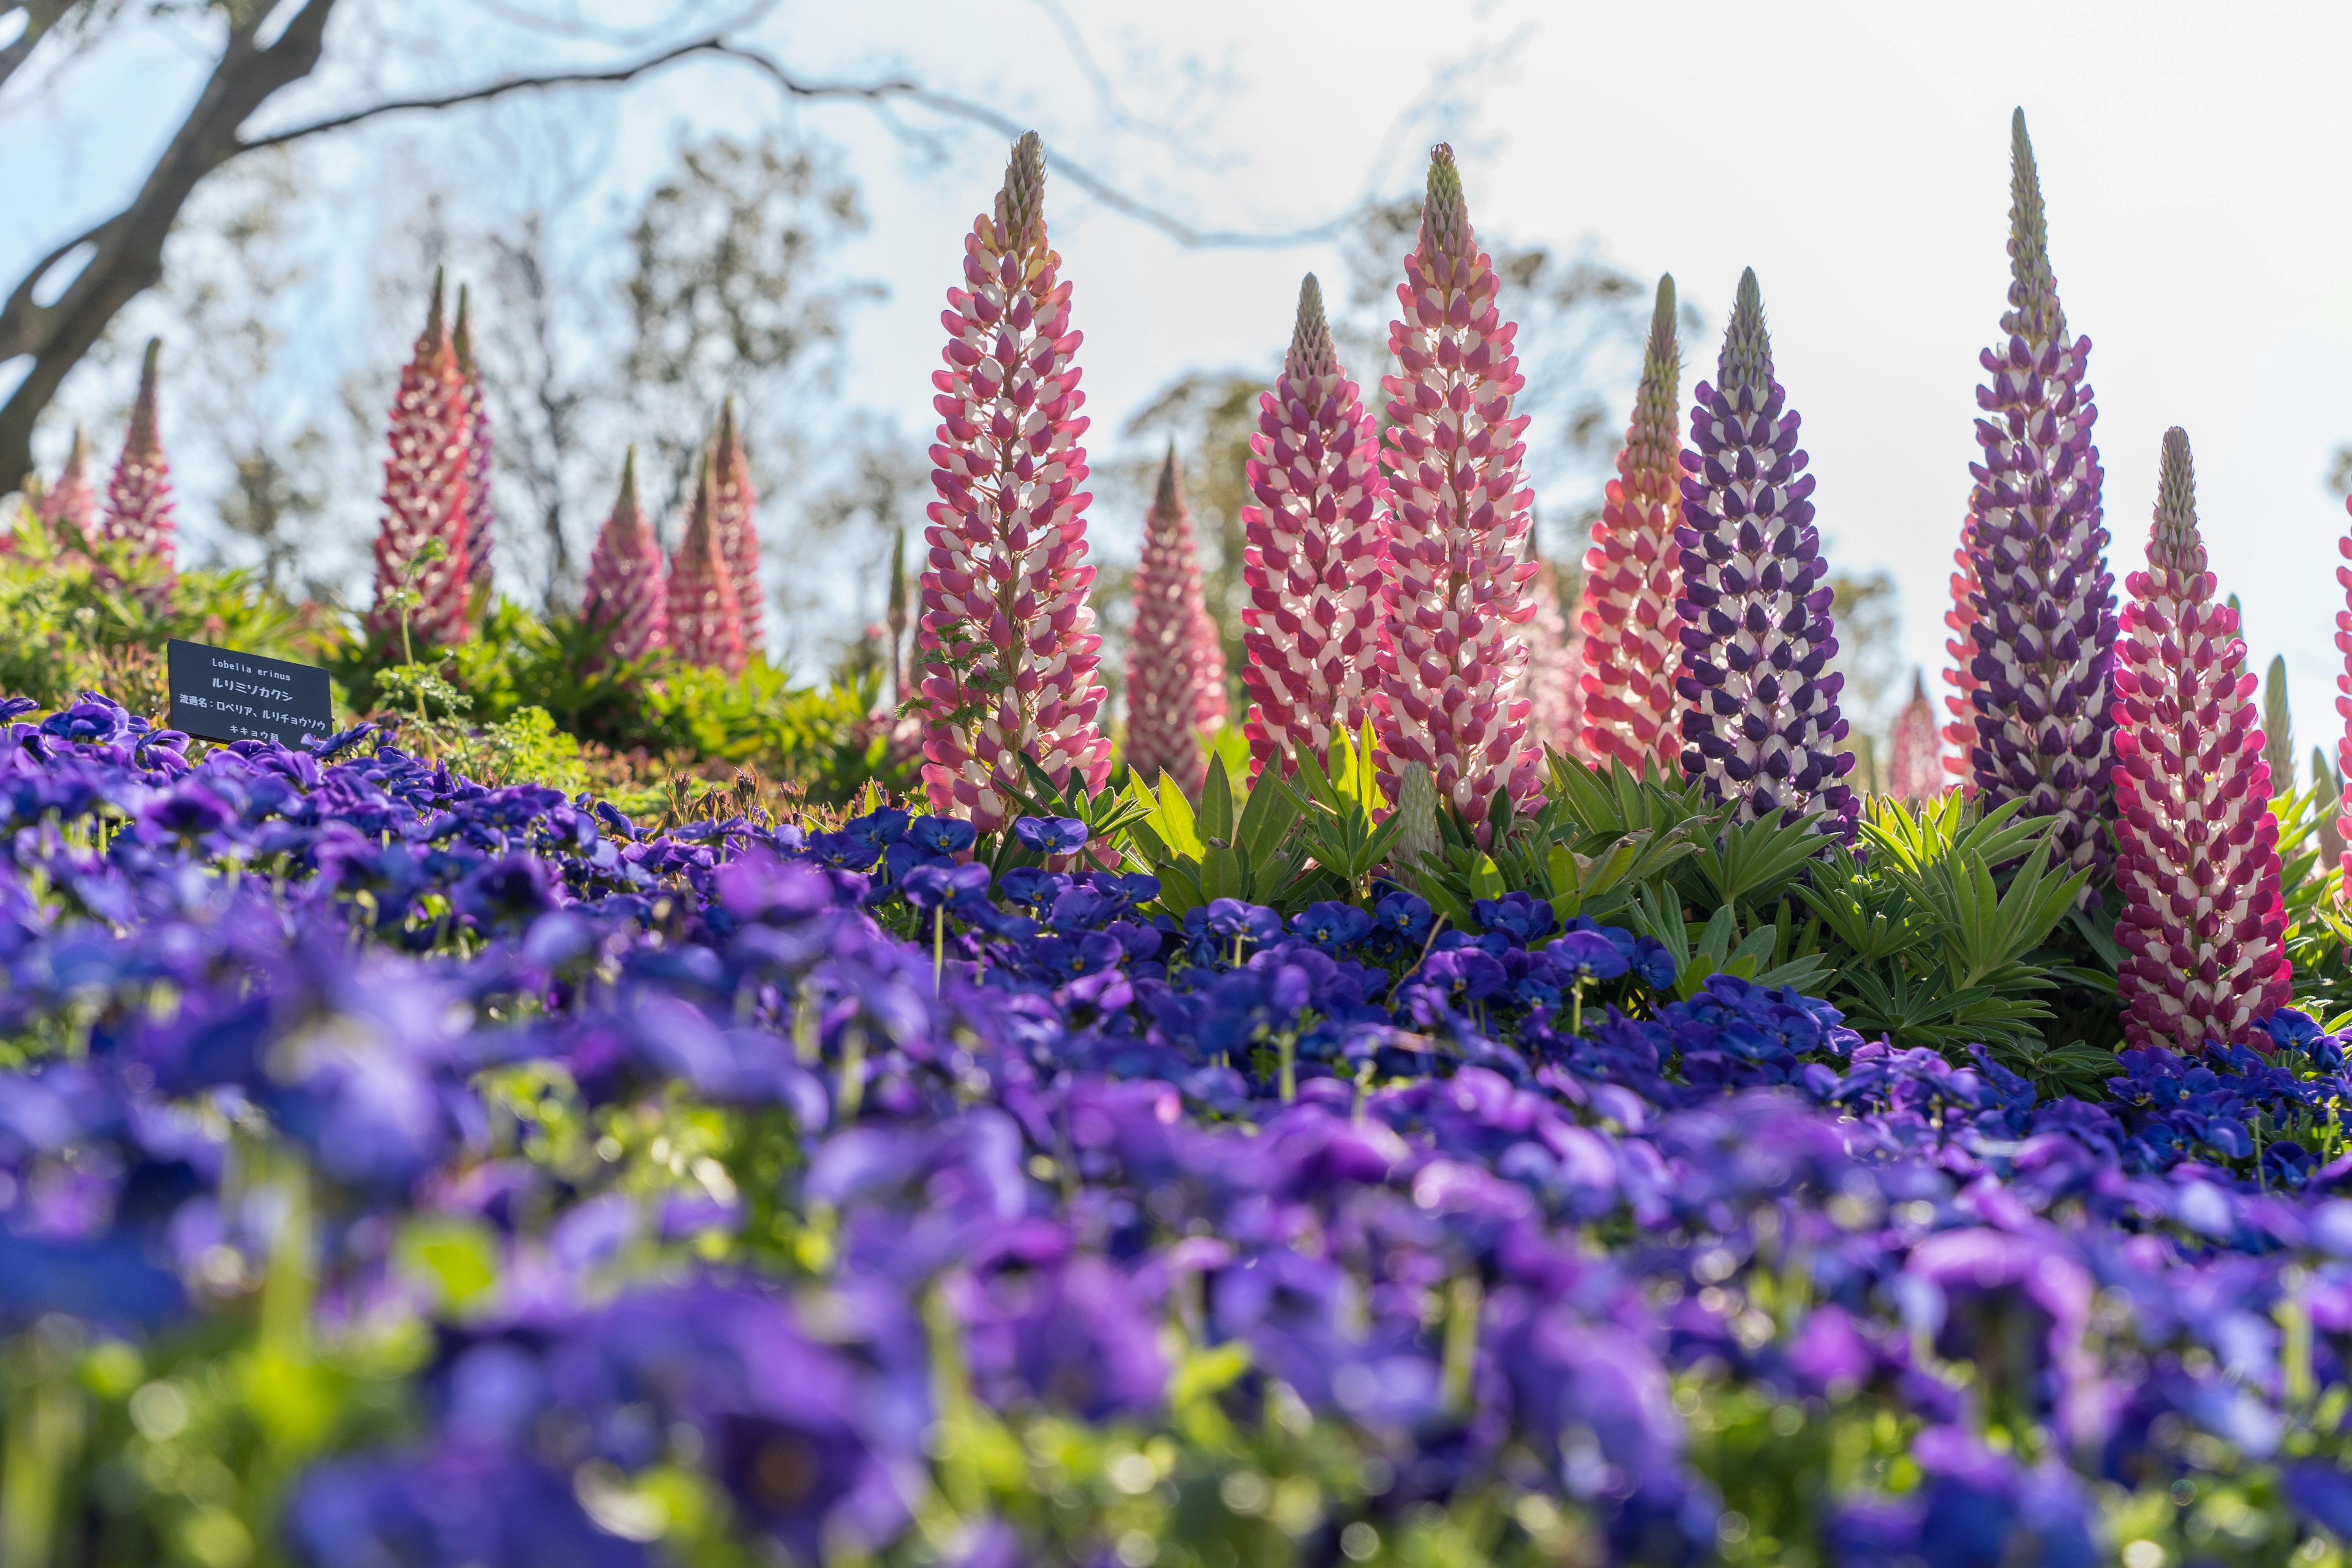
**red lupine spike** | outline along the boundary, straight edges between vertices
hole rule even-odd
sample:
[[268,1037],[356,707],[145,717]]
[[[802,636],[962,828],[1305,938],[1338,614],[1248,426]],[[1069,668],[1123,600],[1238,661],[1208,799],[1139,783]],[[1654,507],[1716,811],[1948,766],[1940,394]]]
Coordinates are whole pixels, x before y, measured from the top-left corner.
[[2168,430],[2146,570],[2129,575],[2114,662],[2116,878],[2125,903],[2114,934],[2125,954],[2117,971],[2128,1043],[2191,1051],[2211,1045],[2269,1044],[2259,1022],[2288,1001],[2291,970],[2285,957],[2276,821],[2268,809],[2273,790],[2235,611],[2218,602],[2197,522],[2190,450],[2183,431]]
[[1940,769],[1957,779],[1964,794],[1972,797],[1978,790],[1970,756],[1977,741],[1975,693],[1979,683],[1972,668],[1975,654],[1973,627],[1978,617],[1977,602],[1981,593],[1974,564],[1972,521],[1964,517],[1949,584],[1952,602],[1944,614],[1944,623],[1953,635],[1944,645],[1952,663],[1945,671],[1946,683],[1953,689],[1943,700],[1950,718],[1939,733],[1949,749],[1940,757]]
[[492,589],[492,541],[495,521],[492,489],[492,437],[489,416],[471,344],[467,289],[461,284],[451,343],[463,384],[468,423],[467,500],[466,509],[466,540],[473,607],[477,615],[488,609]]
[[1251,703],[1244,721],[1254,775],[1271,761],[1286,773],[1297,752],[1327,758],[1335,731],[1355,737],[1371,715],[1380,676],[1375,654],[1385,633],[1388,516],[1386,484],[1377,464],[1372,420],[1336,356],[1317,279],[1309,273],[1302,282],[1293,340],[1275,389],[1263,396],[1245,474],[1253,500],[1241,512],[1245,540],[1243,685]]
[[40,500],[36,514],[44,525],[53,531],[69,530],[86,542],[96,539],[100,507],[98,492],[89,478],[84,431],[77,425],[68,458],[57,481]]
[[1162,468],[1154,504],[1148,514],[1143,547],[1134,584],[1135,613],[1128,669],[1126,761],[1145,780],[1155,783],[1164,771],[1189,792],[1198,789],[1206,767],[1200,742],[1202,624],[1205,620],[1191,519],[1182,499],[1172,444]]
[[757,496],[730,398],[723,401],[720,422],[712,444],[712,514],[719,552],[729,567],[745,648],[754,652],[764,648],[763,590],[761,575],[761,553],[756,518]]
[[1916,672],[1914,692],[1895,720],[1890,738],[1887,794],[1897,799],[1911,802],[1928,801],[1941,796],[1951,784],[1939,747],[1942,736],[1924,685],[1924,678]]
[[626,454],[616,500],[594,543],[587,576],[583,611],[583,621],[603,630],[604,648],[591,668],[602,668],[606,661],[625,664],[669,646],[667,572],[658,544],[639,509],[632,447]]
[[1543,561],[1528,592],[1535,611],[1524,628],[1530,654],[1521,694],[1529,701],[1528,734],[1531,742],[1574,759],[1588,760],[1583,744],[1583,694],[1579,679],[1583,672],[1580,637],[1571,630],[1563,612],[1557,575],[1550,562]]
[[1059,787],[1103,788],[1110,766],[1109,747],[1095,723],[1105,693],[1095,679],[1100,642],[1086,596],[1096,573],[1086,562],[1084,417],[1068,296],[1045,224],[1043,151],[1034,132],[1016,142],[993,215],[981,215],[965,242],[964,285],[948,291],[946,367],[933,375],[941,418],[933,477],[940,499],[929,508],[928,565],[921,580],[919,707],[927,719],[924,780],[934,811],[967,816],[984,833],[1003,826],[1034,787],[1018,759],[1025,754]]
[[1381,688],[1378,717],[1384,789],[1394,800],[1407,763],[1429,768],[1438,795],[1453,803],[1484,845],[1491,837],[1490,802],[1501,791],[1518,807],[1533,807],[1542,790],[1541,752],[1528,738],[1528,700],[1511,697],[1529,658],[1522,627],[1534,611],[1528,587],[1538,568],[1528,555],[1532,492],[1524,486],[1526,416],[1512,414],[1513,399],[1524,384],[1514,350],[1515,324],[1501,321],[1495,303],[1500,280],[1473,236],[1451,148],[1433,148],[1417,248],[1408,256],[1390,343],[1403,374],[1382,381],[1391,397],[1385,450],[1394,516],[1387,646],[1379,651]]
[[1580,621],[1583,753],[1596,763],[1616,760],[1637,771],[1650,761],[1669,775],[1679,767],[1683,746],[1677,718],[1682,701],[1675,685],[1681,660],[1679,636],[1680,559],[1675,533],[1683,521],[1679,467],[1679,355],[1675,285],[1670,275],[1660,279],[1634,409],[1586,557]]
[[[470,562],[466,547],[472,423],[453,345],[444,323],[442,278],[436,273],[426,325],[403,371],[390,414],[383,516],[374,547],[374,604],[366,620],[371,635],[394,644],[402,635],[402,616],[394,596],[406,584],[416,595],[406,615],[407,637],[413,648],[447,647],[464,640],[469,631]],[[423,561],[428,542],[440,540],[445,553],[436,561]]]
[[174,531],[170,471],[160,436],[157,404],[157,372],[161,340],[151,339],[145,353],[140,384],[125,440],[109,483],[105,504],[97,523],[97,539],[129,545],[137,554],[160,563],[165,588],[173,581]]
[[696,486],[688,527],[671,560],[667,588],[667,622],[671,645],[683,660],[735,676],[744,668],[746,654],[731,572],[719,547],[714,502],[713,462],[707,453]]

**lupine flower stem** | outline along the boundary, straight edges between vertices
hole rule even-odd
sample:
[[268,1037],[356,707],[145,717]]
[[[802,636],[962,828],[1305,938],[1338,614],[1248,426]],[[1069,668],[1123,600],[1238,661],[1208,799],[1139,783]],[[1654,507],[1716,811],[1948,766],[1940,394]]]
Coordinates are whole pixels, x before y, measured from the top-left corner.
[[1371,419],[1336,356],[1317,279],[1310,273],[1302,282],[1294,332],[1281,377],[1262,401],[1246,473],[1253,500],[1241,513],[1245,538],[1243,683],[1251,703],[1244,723],[1255,774],[1270,762],[1286,771],[1297,751],[1327,758],[1337,734],[1358,735],[1371,711],[1380,679],[1376,653],[1384,628],[1389,521]]
[[1580,614],[1583,752],[1595,763],[1615,760],[1638,772],[1651,761],[1668,773],[1679,763],[1683,745],[1678,721],[1680,553],[1675,536],[1682,521],[1677,419],[1680,363],[1675,285],[1670,274],[1660,279],[1632,420],[1587,553]]
[[2167,432],[2147,570],[2131,574],[2114,666],[2116,870],[2124,902],[2115,938],[2126,955],[2117,973],[2126,1036],[2132,1044],[2189,1051],[2264,1038],[2258,1024],[2289,998],[2275,819],[2268,810],[2272,787],[2236,612],[2218,602],[2197,521],[2191,455],[2186,436],[2176,428]]
[[1978,580],[1972,625],[1975,725],[1970,763],[1986,808],[2021,797],[2030,814],[2054,816],[2058,862],[2069,868],[2104,868],[2110,750],[2109,673],[2116,628],[2101,509],[2102,469],[2091,437],[2096,413],[2085,377],[2089,341],[2071,334],[2055,289],[2037,172],[2021,110],[2012,121],[2011,308],[2000,322],[2008,341],[1980,356],[1990,381],[1979,391],[1980,463],[1973,466],[1969,555]]
[[1105,692],[1095,680],[1100,640],[1086,597],[1096,573],[1086,562],[1084,416],[1075,354],[1082,338],[1070,327],[1069,291],[1046,234],[1043,150],[1034,132],[1016,142],[993,214],[980,216],[965,243],[964,286],[948,292],[946,368],[934,375],[941,420],[934,476],[940,498],[930,508],[919,641],[926,658],[918,702],[927,714],[924,779],[934,810],[968,816],[983,833],[997,830],[1014,815],[1013,795],[1030,789],[1018,758],[1027,755],[1060,788],[1075,775],[1091,791],[1102,788],[1110,765],[1108,743],[1095,724]]
[[1532,493],[1524,484],[1526,416],[1513,414],[1513,399],[1524,384],[1514,349],[1515,325],[1501,320],[1496,305],[1499,279],[1474,237],[1451,147],[1442,142],[1433,150],[1417,247],[1407,258],[1390,342],[1402,374],[1384,379],[1390,420],[1384,454],[1395,514],[1379,721],[1381,775],[1392,799],[1402,766],[1416,762],[1430,769],[1438,796],[1454,804],[1484,847],[1492,837],[1489,804],[1499,792],[1518,807],[1531,806],[1541,792],[1541,753],[1528,737],[1528,701],[1511,696],[1528,658],[1521,626],[1534,610],[1526,594],[1537,565],[1528,556]]
[[1697,384],[1691,421],[1692,450],[1684,452],[1681,626],[1685,773],[1703,781],[1709,797],[1736,803],[1736,820],[1791,820],[1818,808],[1824,832],[1851,842],[1859,805],[1843,779],[1855,759],[1833,749],[1849,732],[1837,700],[1844,678],[1825,667],[1837,649],[1810,495],[1815,486],[1797,443],[1801,423],[1775,378],[1759,287],[1752,269],[1742,273],[1714,385]]

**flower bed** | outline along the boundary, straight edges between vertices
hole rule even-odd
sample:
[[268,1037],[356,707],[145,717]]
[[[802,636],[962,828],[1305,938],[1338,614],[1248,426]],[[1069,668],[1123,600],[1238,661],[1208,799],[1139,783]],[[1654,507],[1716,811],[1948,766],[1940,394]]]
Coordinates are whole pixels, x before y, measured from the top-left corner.
[[1477,900],[1465,931],[1400,889],[1281,914],[1229,898],[1151,916],[1154,878],[1094,864],[1082,823],[1030,816],[1002,842],[884,806],[836,823],[731,819],[646,837],[611,806],[530,785],[485,790],[358,730],[313,755],[248,742],[189,760],[184,741],[96,698],[7,734],[0,1003],[0,1327],[9,1335],[8,1527],[56,1562],[385,1563],[1122,1563],[1727,1561],[1971,1563],[2340,1561],[2352,1261],[2340,1045],[2292,1011],[2270,1019],[2273,1054],[2126,1052],[2106,1100],[2045,1100],[1999,1063],[1864,1042],[1827,1004],[1719,973],[1680,997],[1675,954],[1519,892]]

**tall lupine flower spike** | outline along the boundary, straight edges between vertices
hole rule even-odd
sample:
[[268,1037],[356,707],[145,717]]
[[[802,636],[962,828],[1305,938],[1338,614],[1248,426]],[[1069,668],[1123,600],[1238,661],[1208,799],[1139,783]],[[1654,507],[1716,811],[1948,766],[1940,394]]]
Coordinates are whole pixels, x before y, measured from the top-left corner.
[[1897,799],[1909,802],[1934,800],[1943,795],[1950,783],[1941,752],[1942,735],[1924,685],[1924,677],[1915,672],[1914,693],[1896,717],[1890,735],[1887,793]]
[[2273,786],[2236,612],[2217,600],[2197,521],[2190,449],[2183,431],[2167,431],[2147,570],[2130,574],[2113,668],[2116,880],[2125,902],[2114,933],[2126,956],[2117,973],[2127,1042],[2186,1051],[2267,1038],[2256,1025],[2288,1000],[2291,973],[2285,956],[2276,822],[2268,810]]
[[1190,793],[1201,784],[1205,764],[1200,743],[1201,589],[1199,567],[1189,513],[1182,501],[1172,445],[1162,468],[1154,504],[1148,515],[1141,556],[1134,582],[1135,609],[1127,679],[1128,721],[1125,751],[1129,767],[1147,781],[1156,781],[1164,771]]
[[174,534],[170,472],[160,435],[157,408],[159,339],[152,339],[146,348],[139,386],[124,443],[111,476],[96,532],[100,540],[130,545],[137,555],[160,563],[166,586],[173,578]]
[[751,652],[764,648],[763,591],[761,575],[761,551],[756,521],[757,497],[730,398],[723,402],[720,421],[713,442],[711,473],[712,516],[721,558],[728,563],[744,647]]
[[1684,655],[1683,766],[1715,799],[1737,802],[1737,820],[1793,819],[1819,808],[1824,832],[1852,841],[1859,805],[1843,780],[1855,758],[1834,749],[1849,731],[1837,700],[1844,678],[1825,667],[1837,649],[1811,496],[1815,482],[1797,445],[1801,422],[1775,378],[1759,286],[1751,268],[1741,276],[1714,384],[1697,384],[1691,420],[1692,447],[1682,455],[1685,523],[1678,534],[1684,593],[1677,608]]
[[[2336,771],[2343,779],[2352,782],[2352,532],[2338,541],[2339,553],[2347,563],[2336,567],[2337,582],[2347,596],[2347,608],[2336,612],[2335,642],[2345,661],[2345,672],[2337,677],[2336,710],[2345,721],[2345,731],[2337,745]],[[2347,847],[2337,857],[2344,879],[2338,895],[2352,902],[2352,809],[2347,809],[2336,817],[2336,830]],[[2352,789],[2344,789],[2338,798],[2348,807],[2352,807]],[[2352,497],[2347,497],[2347,510],[2352,512]]]
[[1533,612],[1528,587],[1538,567],[1527,557],[1533,493],[1524,487],[1525,417],[1511,411],[1523,384],[1513,345],[1517,326],[1498,318],[1496,274],[1473,235],[1452,150],[1441,142],[1433,152],[1417,248],[1408,256],[1390,343],[1403,374],[1383,379],[1391,421],[1384,452],[1394,512],[1387,637],[1379,653],[1382,689],[1378,719],[1384,786],[1393,799],[1402,764],[1416,761],[1430,768],[1436,791],[1470,822],[1482,845],[1492,834],[1486,814],[1498,791],[1522,807],[1533,805],[1541,789],[1541,751],[1528,740],[1527,699],[1514,696],[1528,656],[1521,627]]
[[656,539],[640,511],[632,447],[627,452],[615,502],[594,543],[586,581],[583,616],[589,625],[602,629],[604,645],[594,665],[631,663],[669,645],[667,572]]
[[982,831],[995,831],[1021,809],[1011,791],[1031,791],[1018,757],[1027,755],[1060,787],[1075,776],[1092,791],[1106,783],[1110,748],[1095,723],[1105,693],[1095,679],[1100,642],[1086,596],[1096,573],[1086,562],[1084,416],[1074,357],[1082,337],[1069,326],[1069,286],[1060,280],[1044,216],[1043,152],[1034,132],[1016,142],[993,215],[980,216],[966,240],[965,283],[948,291],[946,369],[933,374],[942,421],[933,453],[938,500],[929,510],[929,563],[921,581],[925,784],[935,811],[968,816]]
[[1649,760],[1668,773],[1679,763],[1683,747],[1678,719],[1680,552],[1675,539],[1681,521],[1678,414],[1680,357],[1675,285],[1670,275],[1661,278],[1633,416],[1586,558],[1580,612],[1584,752],[1593,762],[1619,761],[1638,771]]
[[1317,279],[1310,272],[1302,282],[1293,339],[1276,387],[1263,396],[1245,474],[1253,500],[1241,512],[1244,534],[1244,687],[1251,703],[1244,723],[1255,774],[1271,762],[1286,771],[1296,752],[1326,758],[1335,731],[1356,736],[1371,714],[1381,675],[1374,657],[1383,633],[1389,515],[1371,417],[1337,357]]
[[95,539],[99,515],[99,497],[89,477],[85,437],[82,428],[77,425],[68,456],[58,480],[40,500],[36,512],[44,526],[53,531],[68,528],[86,541]]
[[463,385],[468,419],[467,489],[465,532],[470,589],[477,613],[488,609],[492,587],[491,548],[495,520],[492,497],[492,434],[487,403],[474,357],[470,332],[468,289],[461,284],[451,342]]
[[667,622],[671,645],[686,662],[735,675],[741,671],[747,658],[731,572],[720,551],[714,514],[712,458],[706,452],[695,491],[688,525],[670,562],[667,588]]
[[1529,651],[1522,692],[1529,703],[1528,735],[1531,742],[1570,757],[1582,757],[1582,695],[1578,679],[1580,670],[1580,649],[1563,612],[1561,595],[1552,562],[1539,560],[1538,575],[1531,581],[1529,596],[1535,609],[1524,630]]
[[[409,363],[403,369],[390,415],[383,516],[374,547],[374,603],[366,620],[371,634],[382,640],[399,639],[403,634],[402,595],[414,595],[406,611],[406,636],[411,647],[445,647],[463,641],[468,631],[470,566],[467,541],[472,425],[452,342],[444,322],[442,278],[436,273],[427,321]],[[439,560],[425,560],[429,542],[438,540],[444,551]]]
[[1155,491],[1153,520],[1163,513],[1178,521],[1182,549],[1181,563],[1187,607],[1186,616],[1192,672],[1192,725],[1204,733],[1223,728],[1229,721],[1229,700],[1222,635],[1207,608],[1192,518],[1183,495],[1182,471],[1176,462],[1172,440]]
[[2095,411],[2085,375],[2089,341],[2070,333],[2048,263],[2046,217],[2021,110],[2012,121],[2011,309],[2001,320],[2008,342],[1980,356],[1990,381],[1979,390],[1981,463],[1971,466],[1971,563],[1977,574],[1972,670],[1978,681],[1970,766],[1987,808],[2021,797],[2030,814],[2056,816],[2057,859],[2074,868],[2101,868],[2107,855],[2103,818],[2110,792],[2110,667],[2116,627],[2101,508],[2102,469],[2091,440]]
[[1944,646],[1953,662],[1944,674],[1953,691],[1943,700],[1950,718],[1940,731],[1950,751],[1940,759],[1943,770],[1956,776],[1965,794],[1974,795],[1977,785],[1970,758],[1977,742],[1976,696],[1979,682],[1973,668],[1976,652],[1973,634],[1980,589],[1973,560],[1974,534],[1972,521],[1964,517],[1949,583],[1951,600],[1943,621],[1952,634]]

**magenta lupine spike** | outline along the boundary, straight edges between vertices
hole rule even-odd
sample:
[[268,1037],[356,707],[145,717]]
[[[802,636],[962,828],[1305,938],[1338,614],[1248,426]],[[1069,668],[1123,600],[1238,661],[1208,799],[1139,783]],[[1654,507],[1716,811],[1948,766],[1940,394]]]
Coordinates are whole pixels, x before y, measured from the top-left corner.
[[736,675],[743,668],[747,657],[730,569],[719,549],[713,499],[712,459],[706,453],[695,490],[688,525],[670,561],[667,585],[667,628],[671,646],[685,662]]
[[44,526],[53,531],[69,530],[85,541],[95,539],[99,515],[99,496],[89,476],[85,437],[81,426],[76,426],[69,454],[56,483],[42,496],[36,513]]
[[1126,761],[1133,771],[1154,784],[1164,771],[1189,793],[1198,789],[1205,770],[1199,724],[1202,601],[1199,567],[1189,511],[1183,503],[1172,445],[1160,474],[1154,503],[1148,515],[1141,555],[1134,581],[1135,611],[1127,675]]
[[1528,588],[1538,567],[1528,556],[1532,493],[1524,483],[1526,416],[1513,415],[1513,398],[1524,384],[1514,351],[1515,325],[1498,317],[1498,278],[1474,237],[1452,150],[1443,142],[1433,147],[1417,247],[1408,256],[1390,343],[1403,374],[1383,379],[1391,421],[1384,453],[1394,517],[1386,645],[1381,648],[1380,763],[1388,796],[1396,799],[1405,764],[1417,763],[1430,770],[1437,795],[1458,809],[1484,845],[1491,837],[1490,803],[1499,791],[1520,808],[1534,806],[1541,791],[1541,751],[1528,738],[1528,700],[1514,696],[1528,658],[1522,627],[1534,610]]
[[1685,522],[1678,534],[1684,591],[1676,612],[1682,624],[1685,772],[1703,781],[1711,798],[1737,802],[1737,820],[1792,820],[1806,811],[1821,810],[1822,831],[1851,842],[1860,807],[1843,779],[1855,757],[1833,750],[1849,731],[1837,700],[1844,678],[1825,667],[1837,651],[1825,564],[1820,558],[1806,454],[1797,447],[1801,422],[1773,374],[1769,339],[1756,275],[1748,268],[1741,276],[1714,384],[1698,383],[1691,419],[1692,449],[1682,454]]
[[1976,691],[1979,684],[1973,668],[1975,651],[1973,633],[1980,588],[1973,562],[1973,527],[1964,517],[1949,583],[1951,601],[1944,615],[1945,625],[1954,635],[1944,645],[1952,662],[1944,674],[1953,692],[1943,700],[1950,718],[1940,731],[1949,749],[1940,759],[1944,770],[1957,778],[1964,793],[1972,797],[1977,787],[1970,758],[1976,744]]
[[1586,558],[1580,615],[1583,753],[1594,763],[1621,762],[1638,772],[1648,762],[1669,774],[1679,765],[1683,745],[1678,720],[1680,552],[1675,538],[1681,521],[1678,412],[1680,353],[1676,334],[1675,285],[1670,275],[1660,279],[1634,408]]
[[2117,973],[2127,1044],[2185,1051],[2267,1039],[2256,1024],[2288,1001],[2292,970],[2285,958],[2276,820],[2268,810],[2273,788],[2237,613],[2217,598],[2196,518],[2193,471],[2188,437],[2177,427],[2166,432],[2147,570],[2130,574],[2113,663],[2116,883],[2125,903],[2114,933],[2125,954]]
[[640,510],[632,447],[626,452],[616,500],[594,543],[586,580],[583,620],[602,631],[604,647],[592,668],[633,662],[668,646],[667,576],[659,545]]
[[[370,635],[397,648],[404,632],[397,596],[405,585],[416,596],[406,611],[406,636],[413,649],[450,647],[464,640],[469,629],[470,566],[466,537],[471,426],[455,352],[444,321],[442,279],[436,274],[427,321],[409,363],[403,368],[390,414],[383,515],[374,546],[374,603],[366,620]],[[438,540],[444,552],[439,560],[424,561],[430,542]]]
[[730,399],[723,401],[720,422],[712,445],[712,511],[720,553],[729,565],[744,647],[750,652],[764,649],[763,589],[761,575],[761,551],[756,521],[757,496]]
[[493,444],[489,416],[472,349],[467,289],[461,284],[451,342],[461,377],[468,421],[467,495],[465,521],[470,590],[477,614],[488,609],[492,589],[491,552],[495,521],[492,490]]
[[2011,310],[2001,318],[2007,342],[1980,356],[1990,381],[1979,390],[1981,462],[1971,466],[1970,559],[1978,579],[1971,668],[1976,679],[1971,769],[1986,808],[2023,798],[2028,814],[2056,816],[2057,860],[2072,868],[2101,868],[2106,859],[2105,816],[2110,792],[2110,671],[2116,623],[2101,507],[2102,471],[2092,437],[2096,412],[2085,376],[2089,340],[2070,333],[2048,263],[2046,217],[2021,110],[2012,121]]
[[1241,512],[1245,541],[1243,685],[1251,703],[1244,724],[1255,774],[1271,761],[1286,772],[1297,751],[1327,758],[1335,731],[1356,737],[1371,716],[1380,679],[1375,655],[1384,630],[1389,519],[1372,420],[1336,355],[1317,278],[1310,272],[1302,283],[1293,339],[1275,389],[1263,395],[1245,473],[1253,500]]
[[140,383],[124,443],[112,473],[97,527],[98,539],[130,546],[137,555],[160,564],[166,587],[173,581],[174,565],[174,530],[170,471],[160,436],[157,404],[157,372],[161,341],[151,339],[145,353]]
[[920,647],[925,659],[918,700],[927,718],[924,779],[934,810],[968,816],[984,832],[997,829],[1022,809],[1009,791],[1034,792],[1018,759],[1026,754],[1060,787],[1075,777],[1091,791],[1103,787],[1110,766],[1109,745],[1095,721],[1105,694],[1095,679],[1100,642],[1087,599],[1096,571],[1087,562],[1083,395],[1074,356],[1082,337],[1069,326],[1069,285],[1060,280],[1044,216],[1043,151],[1034,132],[1016,142],[993,215],[980,215],[965,242],[964,287],[948,291],[946,368],[933,374],[942,421],[932,453],[939,500],[929,508],[929,563],[921,580]]
[[1583,695],[1578,680],[1582,668],[1577,638],[1564,615],[1557,576],[1550,561],[1542,561],[1528,590],[1534,611],[1524,629],[1529,654],[1522,693],[1529,702],[1528,736],[1531,742],[1573,758],[1582,759]]
[[1929,801],[1940,797],[1950,784],[1941,749],[1942,734],[1924,685],[1924,677],[1915,672],[1914,692],[1895,721],[1890,738],[1886,793],[1896,799],[1907,802]]

